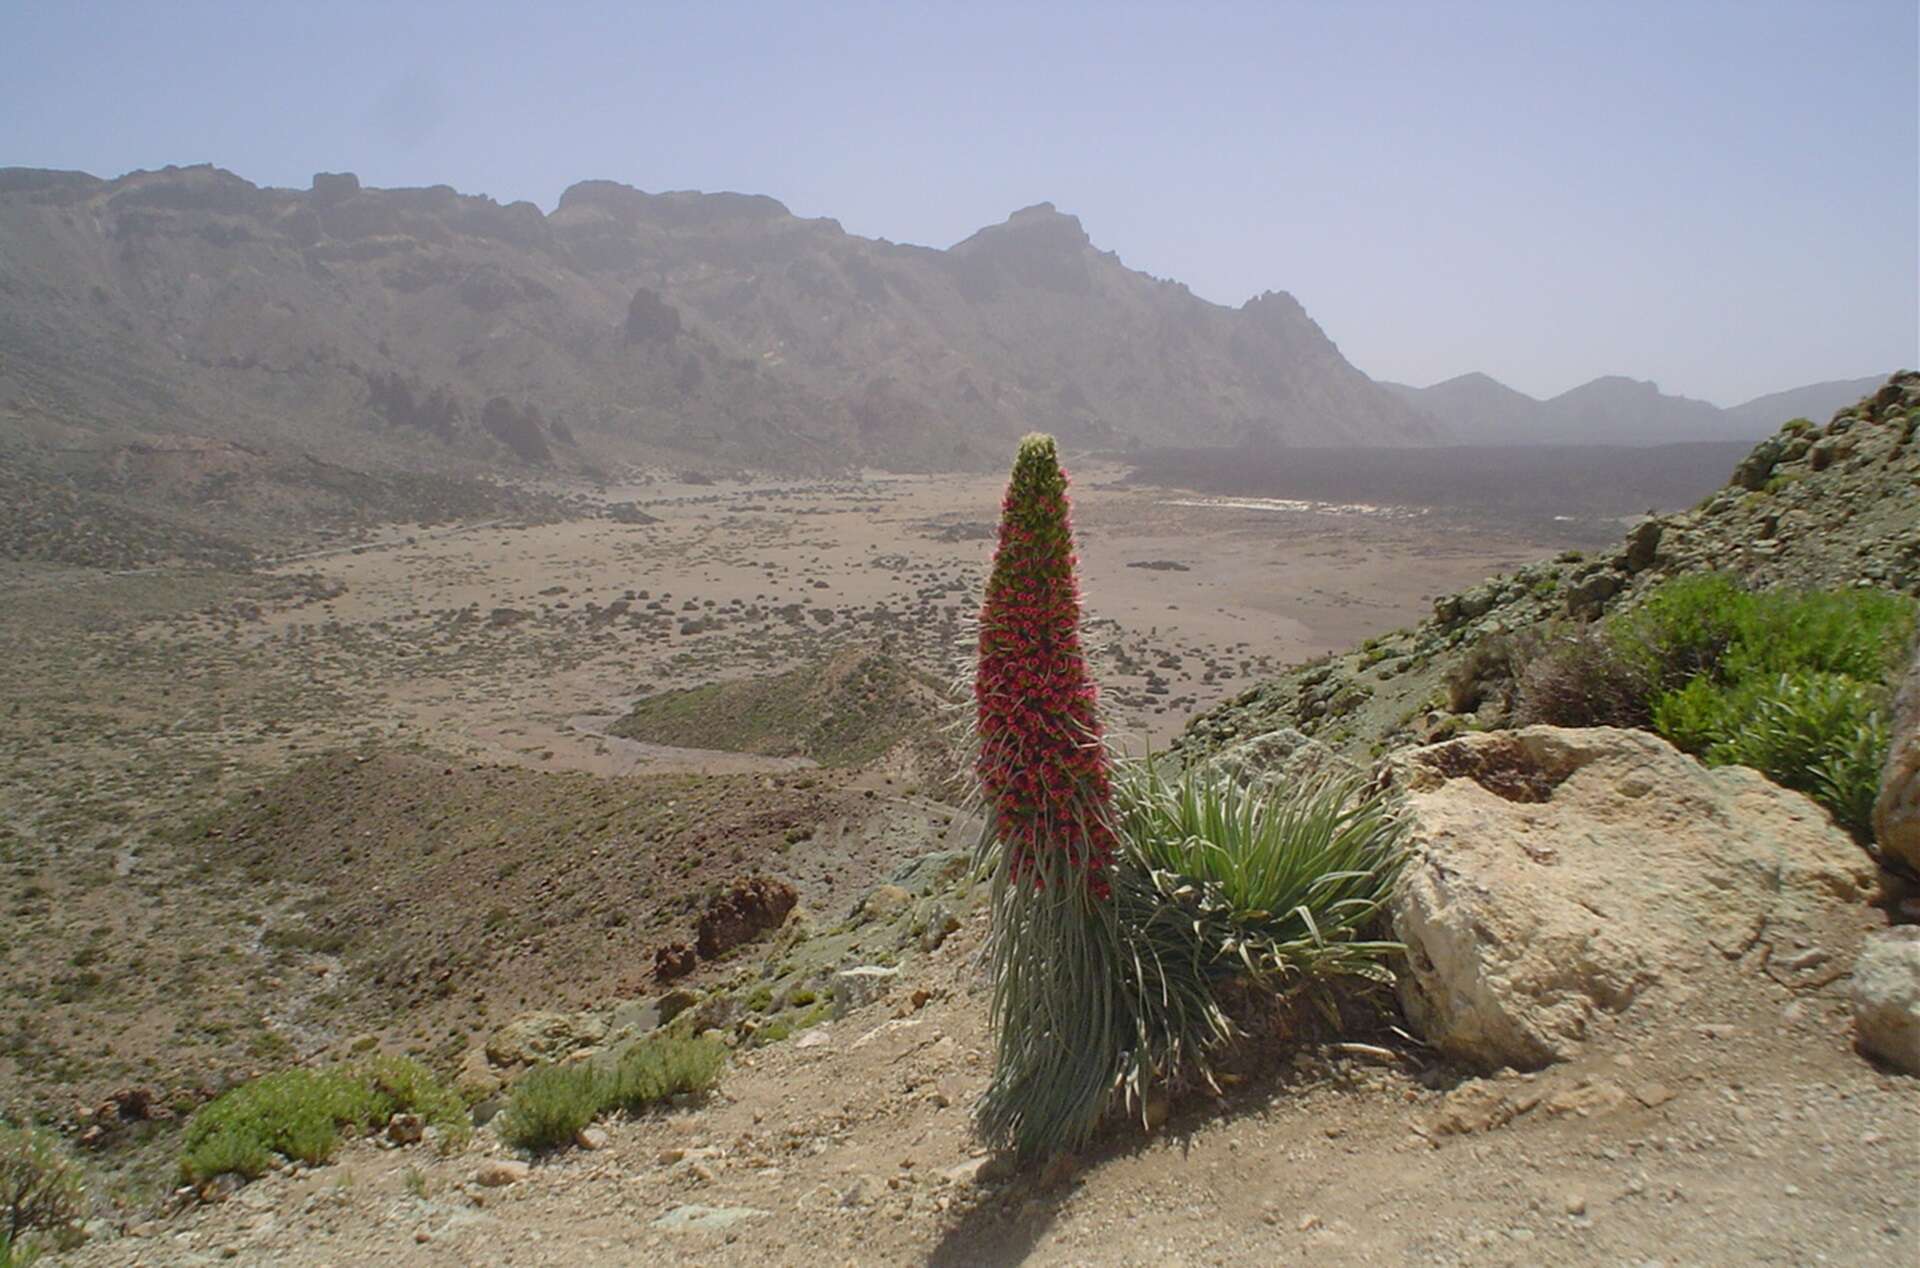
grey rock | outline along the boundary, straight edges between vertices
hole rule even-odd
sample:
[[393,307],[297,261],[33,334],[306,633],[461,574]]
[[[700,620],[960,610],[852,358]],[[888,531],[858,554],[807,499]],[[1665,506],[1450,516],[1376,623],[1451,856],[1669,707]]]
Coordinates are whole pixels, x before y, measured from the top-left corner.
[[1885,930],[1869,937],[1857,960],[1850,988],[1856,1040],[1861,1050],[1911,1074],[1920,1074],[1920,926],[1906,925]]
[[864,922],[890,922],[906,912],[912,906],[913,896],[907,889],[897,885],[887,884],[876,888],[863,899],[858,910],[858,915]]
[[1573,582],[1566,590],[1565,608],[1567,615],[1577,618],[1590,619],[1599,615],[1604,608],[1605,603],[1622,589],[1625,583],[1620,575],[1609,570],[1594,572]]
[[922,951],[930,953],[938,949],[950,935],[961,927],[960,919],[943,903],[934,903],[928,910],[925,927],[917,940]]
[[661,1025],[669,1022],[687,1009],[696,1005],[700,998],[698,994],[685,988],[679,988],[668,992],[656,1001]]
[[1778,945],[1822,946],[1846,956],[1858,942],[1857,906],[1874,887],[1874,870],[1859,848],[1813,803],[1742,767],[1706,768],[1649,732],[1531,727],[1506,734],[1474,734],[1389,759],[1412,828],[1411,857],[1389,903],[1395,935],[1408,949],[1400,996],[1413,1026],[1444,1053],[1475,1066],[1533,1068],[1571,1057],[1607,1015],[1660,1006],[1700,959],[1735,961],[1763,926]]
[[1895,861],[1920,874],[1920,653],[1916,654],[1905,676],[1894,706],[1891,741],[1874,809],[1874,833],[1877,846],[1883,857]]
[[698,1204],[686,1204],[672,1209],[652,1222],[653,1227],[670,1231],[710,1231],[723,1230],[746,1220],[766,1215],[770,1212],[754,1208],[740,1207],[717,1208]]
[[1664,530],[1662,523],[1656,519],[1649,519],[1641,522],[1629,533],[1624,554],[1624,562],[1628,573],[1637,573],[1651,566],[1655,561]]
[[650,1033],[665,1021],[658,1001],[650,999],[628,1001],[615,1007],[609,1017],[607,1036],[610,1041]]
[[504,1187],[526,1180],[530,1175],[531,1169],[528,1163],[510,1159],[490,1159],[480,1165],[475,1172],[475,1182],[484,1187]]
[[[921,855],[902,865],[889,879],[889,883],[917,896],[922,896],[947,887],[964,877],[971,865],[972,855],[965,850],[943,850]],[[962,829],[977,834],[979,821],[971,818]]]
[[493,1036],[486,1045],[486,1055],[495,1065],[506,1066],[551,1062],[579,1050],[596,1046],[603,1041],[607,1033],[607,1021],[591,1013],[568,1014],[544,1011],[522,1014]]
[[836,973],[833,980],[833,1016],[838,1019],[883,997],[900,974],[898,968],[868,965],[847,969]]

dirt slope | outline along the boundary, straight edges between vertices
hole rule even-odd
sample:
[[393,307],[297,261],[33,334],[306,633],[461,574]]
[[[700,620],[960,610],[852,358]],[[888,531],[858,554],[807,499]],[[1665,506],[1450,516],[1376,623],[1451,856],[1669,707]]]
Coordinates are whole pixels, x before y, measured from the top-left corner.
[[720,1093],[705,1105],[611,1125],[609,1150],[560,1154],[504,1190],[476,1184],[488,1145],[443,1160],[428,1150],[352,1146],[332,1168],[270,1177],[232,1199],[85,1249],[76,1264],[286,1263],[557,1264],[664,1262],[707,1264],[1409,1264],[1830,1263],[1907,1265],[1919,1251],[1920,1102],[1907,1079],[1879,1074],[1848,1049],[1843,1001],[1828,991],[1797,999],[1704,993],[1659,1036],[1630,1029],[1573,1063],[1538,1074],[1463,1081],[1410,1048],[1384,1056],[1312,1051],[1214,1105],[1187,1105],[1153,1138],[1122,1133],[1093,1155],[1046,1178],[994,1179],[972,1146],[966,1117],[987,1073],[977,920],[930,957],[914,960],[890,997],[791,1042],[737,1055]]

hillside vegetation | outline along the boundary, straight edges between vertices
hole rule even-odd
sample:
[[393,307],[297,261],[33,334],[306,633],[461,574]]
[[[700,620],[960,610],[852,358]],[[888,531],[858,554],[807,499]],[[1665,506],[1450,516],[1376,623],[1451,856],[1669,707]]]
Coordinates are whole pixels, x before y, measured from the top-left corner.
[[1528,648],[1543,648],[1580,626],[1630,610],[1671,579],[1716,573],[1741,589],[1837,590],[1859,588],[1920,597],[1920,441],[1920,375],[1904,372],[1824,424],[1792,419],[1740,461],[1726,485],[1689,511],[1642,520],[1619,547],[1591,559],[1576,550],[1436,599],[1431,619],[1293,669],[1192,720],[1175,747],[1189,758],[1213,756],[1280,731],[1296,732],[1335,752],[1364,759],[1405,743],[1512,723],[1517,675]]

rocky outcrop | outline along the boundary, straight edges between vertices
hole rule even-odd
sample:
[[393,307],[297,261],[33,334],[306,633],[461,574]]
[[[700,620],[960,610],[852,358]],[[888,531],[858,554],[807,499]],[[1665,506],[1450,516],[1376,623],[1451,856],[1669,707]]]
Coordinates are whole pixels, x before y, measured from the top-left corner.
[[1693,987],[1690,980],[1719,964],[1748,977],[1763,973],[1790,990],[1832,980],[1850,962],[1859,938],[1857,912],[1875,881],[1871,864],[1814,803],[1743,768],[1707,769],[1652,734],[1628,730],[1535,728],[1476,735],[1398,754],[1389,764],[1413,823],[1413,855],[1392,902],[1393,930],[1408,949],[1401,999],[1414,1026],[1447,1055],[1477,1066],[1535,1068],[1565,1058],[1618,1014],[1675,1009]]
[[1909,1073],[1920,1074],[1920,926],[1902,926],[1882,931],[1869,938],[1857,961],[1850,988],[1856,1039],[1860,1050]]
[[485,1050],[488,1061],[497,1066],[512,1067],[556,1061],[578,1051],[598,1045],[607,1035],[607,1022],[592,1013],[563,1013],[543,1011],[524,1014],[516,1018],[488,1041]]
[[712,959],[766,931],[779,928],[796,904],[797,896],[792,887],[784,882],[763,876],[736,880],[729,890],[710,901],[697,924],[696,948],[702,958]]
[[1920,875],[1920,653],[1916,653],[1896,700],[1891,744],[1874,810],[1875,843],[1882,856]]

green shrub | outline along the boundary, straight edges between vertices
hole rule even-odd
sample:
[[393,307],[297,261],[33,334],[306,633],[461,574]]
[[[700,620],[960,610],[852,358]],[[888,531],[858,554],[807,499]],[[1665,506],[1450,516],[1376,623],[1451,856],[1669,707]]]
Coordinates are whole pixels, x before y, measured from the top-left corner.
[[186,1124],[180,1170],[183,1179],[194,1185],[226,1172],[257,1179],[274,1165],[275,1155],[315,1165],[332,1160],[345,1129],[377,1129],[396,1113],[416,1113],[440,1129],[445,1145],[464,1141],[471,1129],[461,1100],[420,1065],[406,1058],[383,1056],[325,1071],[298,1069],[267,1075],[232,1090],[199,1109]]
[[1725,684],[1806,671],[1834,673],[1880,683],[1914,628],[1913,601],[1889,592],[1864,589],[1828,591],[1746,591],[1721,573],[1666,582],[1608,630],[1624,654],[1650,672],[1662,690],[1676,690],[1703,674]]
[[1871,808],[1888,745],[1886,678],[1914,630],[1915,604],[1901,595],[1871,590],[1746,592],[1720,576],[1670,581],[1612,632],[1622,653],[1657,685],[1649,713],[1652,727],[1680,748],[1712,764],[1747,764],[1787,787],[1807,793],[1863,842],[1871,835]]
[[1709,763],[1751,766],[1783,786],[1804,792],[1831,811],[1836,821],[1864,841],[1870,836],[1872,810],[1890,739],[1884,708],[1885,689],[1838,673],[1802,672],[1720,688],[1704,678],[1662,698],[1655,710],[1655,725],[1679,746],[1698,753]]
[[579,1132],[612,1103],[613,1077],[584,1062],[560,1066],[548,1065],[531,1070],[513,1085],[509,1103],[500,1116],[498,1131],[502,1139],[514,1147],[537,1152],[558,1148],[571,1143]]
[[52,1132],[37,1128],[0,1125],[0,1268],[28,1265],[38,1257],[44,1239],[59,1245],[76,1234],[81,1221],[85,1217],[87,1195],[79,1166],[65,1156]]
[[672,1095],[703,1092],[714,1086],[726,1061],[726,1047],[715,1040],[662,1035],[645,1039],[625,1052],[614,1072],[607,1106],[620,1108],[629,1113],[638,1113]]

